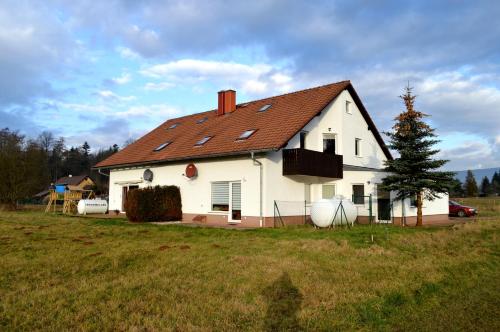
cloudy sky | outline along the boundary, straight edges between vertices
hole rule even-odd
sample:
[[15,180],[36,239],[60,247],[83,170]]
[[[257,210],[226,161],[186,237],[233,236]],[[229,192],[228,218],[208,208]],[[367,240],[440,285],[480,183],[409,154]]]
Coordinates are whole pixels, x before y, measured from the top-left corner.
[[240,1],[142,1],[46,0],[42,1],[2,0],[0,4],[0,126],[19,130],[29,136],[35,136],[45,129],[65,137],[69,144],[80,145],[86,140],[94,148],[107,146],[140,136],[169,118],[216,108],[216,91],[227,88],[237,89],[239,102],[347,79],[351,80],[381,131],[389,129],[394,116],[403,109],[398,96],[408,81],[414,86],[419,110],[426,112],[441,138],[441,156],[451,160],[447,167],[453,169],[500,167],[500,1],[302,1],[284,0]]

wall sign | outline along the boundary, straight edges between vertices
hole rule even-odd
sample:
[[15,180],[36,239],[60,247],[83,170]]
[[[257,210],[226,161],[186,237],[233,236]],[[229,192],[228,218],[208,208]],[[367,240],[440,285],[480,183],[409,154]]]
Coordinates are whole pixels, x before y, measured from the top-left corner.
[[185,171],[185,175],[190,179],[192,179],[196,177],[197,175],[197,170],[196,166],[192,163],[191,163],[187,165]]

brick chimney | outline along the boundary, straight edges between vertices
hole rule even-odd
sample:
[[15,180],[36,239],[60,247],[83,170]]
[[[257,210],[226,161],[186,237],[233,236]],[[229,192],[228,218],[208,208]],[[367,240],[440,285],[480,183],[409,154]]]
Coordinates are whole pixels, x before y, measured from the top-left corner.
[[218,105],[217,114],[218,116],[233,112],[236,110],[236,91],[234,90],[224,90],[218,92]]

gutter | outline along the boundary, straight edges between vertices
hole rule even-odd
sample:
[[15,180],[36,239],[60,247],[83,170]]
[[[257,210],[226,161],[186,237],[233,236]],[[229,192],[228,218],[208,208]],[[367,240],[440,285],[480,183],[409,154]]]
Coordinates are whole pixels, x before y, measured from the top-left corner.
[[259,226],[263,228],[263,164],[255,158],[254,153],[252,150],[251,154],[251,158],[254,164],[254,165],[259,166],[259,203],[260,213]]
[[99,168],[97,169],[99,174],[104,176],[108,177],[111,175],[102,172],[101,168]]

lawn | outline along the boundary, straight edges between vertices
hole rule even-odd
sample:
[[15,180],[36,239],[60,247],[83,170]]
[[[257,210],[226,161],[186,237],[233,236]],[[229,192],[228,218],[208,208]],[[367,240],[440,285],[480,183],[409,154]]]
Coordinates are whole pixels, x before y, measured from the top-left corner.
[[45,214],[38,212],[0,212],[0,330],[204,330],[405,330],[467,330],[500,331],[500,265],[499,218],[442,228],[404,228],[385,226],[359,226],[345,230],[317,230],[307,227],[277,229],[233,230],[128,223],[123,220],[104,220]]
[[500,216],[500,196],[498,197],[480,197],[458,198],[453,198],[451,199],[464,205],[473,207],[478,209],[479,216],[483,217]]

